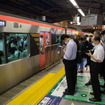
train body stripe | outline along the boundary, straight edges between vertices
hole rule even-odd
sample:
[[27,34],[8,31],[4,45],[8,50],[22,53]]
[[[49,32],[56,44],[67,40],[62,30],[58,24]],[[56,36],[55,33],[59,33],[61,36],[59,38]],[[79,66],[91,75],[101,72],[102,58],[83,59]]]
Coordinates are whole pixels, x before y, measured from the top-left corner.
[[39,26],[41,26],[51,28],[64,30],[64,28],[62,28],[55,26],[50,25],[42,23],[34,22],[35,21],[26,20],[14,17],[7,16],[3,15],[0,15],[0,20],[10,21],[15,22],[23,23],[28,24]]

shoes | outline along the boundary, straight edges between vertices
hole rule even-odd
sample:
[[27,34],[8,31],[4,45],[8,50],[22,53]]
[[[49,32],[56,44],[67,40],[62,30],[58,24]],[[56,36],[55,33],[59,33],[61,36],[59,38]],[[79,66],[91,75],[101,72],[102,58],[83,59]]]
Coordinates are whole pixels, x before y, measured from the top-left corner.
[[105,83],[104,85],[100,85],[100,87],[105,88]]
[[91,81],[88,82],[84,84],[87,86],[88,85],[91,85]]
[[89,98],[90,101],[97,102],[101,102],[101,98],[97,99],[93,98]]
[[67,91],[68,92],[64,91],[66,92],[62,92],[66,95],[74,95],[74,93],[71,93]]
[[92,95],[94,95],[94,93],[92,92],[89,93]]
[[100,92],[102,93],[100,94],[105,94],[105,90]]
[[68,88],[66,88],[65,91],[68,91]]
[[77,72],[79,73],[83,73],[83,71],[81,70],[79,71]]

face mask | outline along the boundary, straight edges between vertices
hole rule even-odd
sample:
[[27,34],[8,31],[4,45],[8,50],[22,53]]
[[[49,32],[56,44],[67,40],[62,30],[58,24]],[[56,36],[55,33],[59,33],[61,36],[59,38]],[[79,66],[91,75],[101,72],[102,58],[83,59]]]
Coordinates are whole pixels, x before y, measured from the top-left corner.
[[64,43],[67,45],[68,43],[68,41]]

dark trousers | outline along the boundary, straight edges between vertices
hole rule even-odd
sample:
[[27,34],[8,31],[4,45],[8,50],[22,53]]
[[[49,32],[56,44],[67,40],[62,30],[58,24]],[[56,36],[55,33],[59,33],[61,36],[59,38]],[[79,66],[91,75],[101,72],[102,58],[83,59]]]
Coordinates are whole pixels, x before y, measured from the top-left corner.
[[104,79],[104,86],[105,84],[105,58],[103,62],[102,61],[102,66],[100,70],[100,75],[102,75]]
[[100,99],[101,96],[100,87],[98,76],[99,72],[100,74],[100,69],[101,65],[102,64],[91,61],[90,68],[90,72],[92,85],[93,90],[94,94],[94,96],[96,99]]
[[77,79],[77,65],[76,60],[67,60],[63,59],[63,62],[65,66],[65,71],[67,83],[69,93],[74,93],[75,91],[75,87]]

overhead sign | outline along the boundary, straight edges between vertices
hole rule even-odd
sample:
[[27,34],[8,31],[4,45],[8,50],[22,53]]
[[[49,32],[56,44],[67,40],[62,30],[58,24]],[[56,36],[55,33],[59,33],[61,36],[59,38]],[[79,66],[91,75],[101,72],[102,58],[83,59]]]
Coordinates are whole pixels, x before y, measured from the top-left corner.
[[81,18],[81,26],[85,26],[96,25],[98,24],[98,15],[96,14],[91,14],[86,16],[85,16]]
[[6,26],[6,21],[4,21],[0,20],[0,27],[2,27]]

